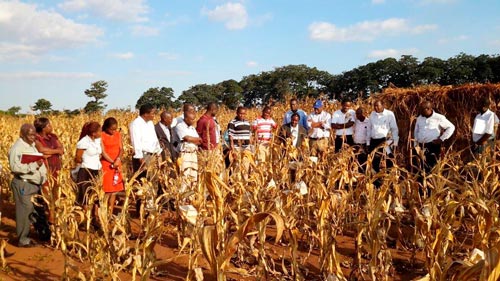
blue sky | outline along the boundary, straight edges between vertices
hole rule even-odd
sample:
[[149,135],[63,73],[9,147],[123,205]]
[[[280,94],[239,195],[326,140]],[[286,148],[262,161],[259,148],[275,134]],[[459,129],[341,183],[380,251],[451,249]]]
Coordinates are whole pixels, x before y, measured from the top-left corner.
[[142,93],[151,87],[172,87],[176,96],[193,85],[204,83],[212,84],[229,79],[240,80],[243,76],[271,70],[275,67],[293,64],[303,64],[336,74],[379,59],[410,54],[420,59],[431,56],[445,59],[463,52],[474,55],[483,54],[498,54],[500,49],[500,0],[367,0],[353,1],[315,0],[302,1],[284,0],[258,0],[227,1],[215,0],[196,1],[176,0],[88,0],[0,1],[0,109],[5,110],[15,105],[21,106],[26,113],[39,97],[47,99],[53,104],[53,109],[74,109],[84,107],[89,98],[84,95],[84,90],[97,80],[106,80],[109,85],[105,102],[109,108],[133,107]]

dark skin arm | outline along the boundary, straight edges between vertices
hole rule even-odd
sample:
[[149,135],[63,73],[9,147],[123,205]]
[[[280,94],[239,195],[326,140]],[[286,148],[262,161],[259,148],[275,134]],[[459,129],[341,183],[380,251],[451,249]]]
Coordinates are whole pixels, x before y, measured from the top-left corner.
[[54,149],[43,146],[43,145],[40,141],[36,140],[35,141],[35,146],[39,152],[44,154],[45,155],[53,155],[57,154],[61,155],[64,154],[64,149],[59,141],[57,141],[57,148]]
[[350,121],[344,124],[332,123],[331,125],[332,129],[336,129],[336,130],[349,128],[353,126],[354,124],[354,122],[352,121]]
[[[118,154],[117,158],[113,159],[106,153],[103,143],[101,141],[101,145],[102,151],[101,158],[111,163],[112,167],[117,168],[121,165],[121,159],[123,152],[123,145],[120,146],[119,154]],[[120,142],[121,144],[123,143],[121,142]]]
[[83,149],[77,149],[75,159],[76,164],[81,164],[83,160],[82,159],[83,154],[85,150]]
[[183,139],[183,141],[191,143],[198,145],[201,145],[202,141],[201,138],[198,137],[186,136]]

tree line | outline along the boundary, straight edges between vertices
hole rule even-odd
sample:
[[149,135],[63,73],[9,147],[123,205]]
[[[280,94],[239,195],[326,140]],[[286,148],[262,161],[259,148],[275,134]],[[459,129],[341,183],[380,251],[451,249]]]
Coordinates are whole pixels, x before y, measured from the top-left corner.
[[[245,76],[239,81],[232,79],[213,84],[197,84],[184,91],[175,99],[173,88],[163,87],[150,88],[141,95],[134,106],[138,109],[142,104],[149,103],[159,108],[179,108],[183,103],[188,102],[198,106],[203,106],[210,102],[219,102],[232,110],[241,104],[248,106],[254,106],[267,103],[271,101],[284,101],[290,94],[300,99],[325,95],[332,99],[367,97],[382,90],[387,87],[392,86],[405,88],[410,87],[435,84],[444,85],[459,85],[467,83],[500,83],[500,55],[483,55],[475,56],[461,53],[446,60],[432,57],[428,57],[421,61],[410,55],[403,55],[399,59],[391,58],[383,59],[363,65],[336,75],[303,64],[282,66],[271,70]],[[108,85],[106,81],[101,80],[92,83],[90,88],[84,91],[85,95],[91,99],[82,110],[63,110],[67,114],[76,114],[82,111],[88,113],[103,111],[106,107],[103,101],[107,96],[106,91]],[[42,113],[61,113],[51,109],[52,105],[50,101],[42,98],[33,103],[32,110]],[[15,114],[22,108],[14,106],[2,113]]]

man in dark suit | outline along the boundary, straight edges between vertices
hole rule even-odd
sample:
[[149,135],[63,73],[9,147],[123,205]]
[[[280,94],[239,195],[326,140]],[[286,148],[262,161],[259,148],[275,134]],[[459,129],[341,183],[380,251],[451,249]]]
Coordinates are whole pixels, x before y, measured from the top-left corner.
[[298,163],[296,162],[301,161],[300,156],[301,155],[300,150],[304,141],[307,137],[307,131],[303,126],[299,124],[300,118],[299,113],[293,113],[291,117],[291,122],[281,126],[279,136],[280,141],[286,146],[288,151],[288,143],[290,142],[292,146],[297,149],[292,149],[288,152],[290,156],[290,179],[293,184],[296,180],[296,172]]
[[174,163],[176,160],[178,155],[173,143],[171,126],[173,118],[172,119],[172,114],[166,111],[163,111],[160,116],[161,120],[155,125],[155,131],[161,146],[163,150],[162,157],[164,161],[169,157]]

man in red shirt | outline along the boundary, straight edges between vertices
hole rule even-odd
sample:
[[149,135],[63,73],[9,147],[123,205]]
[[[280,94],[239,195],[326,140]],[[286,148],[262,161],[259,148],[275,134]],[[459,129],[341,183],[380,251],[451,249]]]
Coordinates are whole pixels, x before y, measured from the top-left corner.
[[217,171],[221,170],[221,155],[220,151],[216,149],[219,143],[220,139],[220,127],[215,118],[218,111],[218,105],[214,102],[212,102],[207,105],[205,114],[201,116],[197,123],[196,130],[201,139],[201,143],[200,148],[201,148],[199,160],[200,164],[204,166],[212,168]]
[[214,102],[210,102],[207,106],[205,114],[201,116],[197,123],[196,129],[199,135],[202,140],[201,149],[204,150],[211,150],[215,149],[219,141],[220,132],[219,127],[215,120],[216,115],[218,110],[218,105]]

